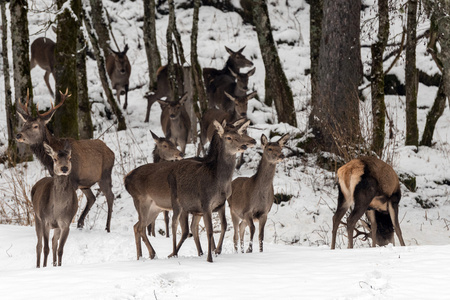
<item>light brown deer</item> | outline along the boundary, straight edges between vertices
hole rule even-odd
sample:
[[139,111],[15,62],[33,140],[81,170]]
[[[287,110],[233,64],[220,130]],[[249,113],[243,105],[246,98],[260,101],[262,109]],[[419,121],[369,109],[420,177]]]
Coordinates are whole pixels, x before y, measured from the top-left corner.
[[114,198],[111,175],[115,159],[114,152],[106,146],[104,142],[100,140],[77,140],[69,138],[58,138],[52,135],[46,126],[56,111],[69,96],[67,90],[66,93],[61,95],[61,101],[57,106],[52,108],[46,112],[33,117],[29,114],[28,107],[29,98],[27,97],[26,105],[20,104],[24,113],[17,111],[24,123],[22,129],[16,136],[17,142],[28,144],[35,155],[51,174],[54,174],[53,160],[45,153],[44,142],[48,144],[55,149],[61,149],[67,139],[70,143],[72,150],[72,170],[70,177],[87,198],[87,204],[77,223],[78,229],[83,227],[85,218],[96,199],[90,188],[93,184],[98,183],[100,189],[106,196],[108,207],[108,211],[106,227],[107,232],[110,232],[110,227]]
[[[152,259],[155,257],[155,252],[146,234],[146,227],[153,222],[159,213],[164,210],[172,210],[171,190],[168,181],[168,175],[174,170],[189,169],[191,173],[188,180],[192,183],[192,189],[203,180],[202,187],[196,190],[204,201],[206,213],[210,215],[210,210],[216,209],[216,200],[222,203],[222,209],[227,194],[230,190],[231,177],[229,168],[233,169],[235,162],[235,153],[246,150],[248,144],[252,146],[256,143],[251,137],[244,133],[249,122],[244,124],[240,121],[227,125],[225,121],[222,125],[216,122],[219,132],[210,144],[208,155],[204,158],[188,159],[172,162],[162,162],[155,164],[147,164],[139,167],[129,173],[124,180],[126,189],[132,197],[140,220],[134,225],[135,239],[138,259],[142,257],[141,238],[146,246]],[[174,238],[176,241],[176,231],[179,214],[172,222],[172,229]],[[183,240],[188,236],[188,228],[183,228]],[[192,199],[194,207],[199,204],[197,196]],[[204,210],[198,210],[196,214],[202,215]],[[218,200],[217,198],[221,193],[225,193]],[[172,255],[176,255],[175,246]],[[192,168],[199,168],[194,173]],[[194,212],[187,209],[186,213]],[[176,179],[178,174],[172,174]],[[184,161],[190,161],[187,165]],[[213,258],[209,256],[209,261]]]
[[52,98],[54,98],[54,93],[49,82],[49,78],[50,74],[54,75],[55,57],[55,42],[48,38],[44,37],[36,38],[31,45],[30,71],[37,65],[42,68],[45,72],[44,76],[44,80],[50,93]]
[[162,108],[161,117],[161,126],[166,138],[173,142],[175,145],[179,146],[182,152],[185,153],[186,145],[188,141],[191,124],[189,116],[186,110],[184,105],[187,99],[187,93],[182,98],[176,101],[168,101],[158,100]]
[[233,237],[235,251],[238,251],[237,240],[238,242],[238,232],[240,237],[240,244],[241,252],[244,252],[244,239],[245,229],[248,225],[250,229],[250,240],[247,252],[252,252],[253,248],[253,239],[255,231],[254,219],[259,222],[259,251],[263,253],[264,230],[268,214],[273,204],[274,200],[273,178],[274,178],[277,163],[281,162],[284,158],[282,150],[291,135],[285,134],[276,142],[269,142],[264,133],[261,137],[261,143],[263,150],[263,154],[256,173],[251,177],[239,177],[232,181],[232,194],[228,199],[234,230],[234,239]]
[[53,266],[61,266],[64,246],[68,238],[71,222],[77,211],[78,207],[78,201],[76,191],[77,187],[69,176],[72,170],[71,157],[71,150],[70,143],[66,141],[63,149],[56,151],[44,142],[44,149],[47,154],[53,161],[53,177],[45,177],[38,181],[33,187],[31,193],[32,200],[35,217],[35,226],[37,238],[36,255],[37,255],[36,268],[40,267],[42,247],[42,240],[44,240],[44,256],[43,267],[47,267],[47,260],[49,252],[49,238],[50,230],[55,229],[52,240]]
[[106,63],[106,69],[112,85],[112,88],[116,90],[116,95],[118,103],[120,103],[120,95],[125,95],[125,101],[124,99],[123,109],[127,109],[127,104],[129,85],[129,80],[131,72],[131,66],[128,58],[126,54],[129,49],[127,44],[123,51],[115,51],[111,49],[112,53],[107,56]]
[[[378,230],[378,223],[383,220],[382,224],[388,228],[392,226],[402,246],[405,246],[398,218],[398,207],[401,196],[401,192],[398,177],[393,168],[381,160],[375,157],[362,157],[352,160],[337,170],[339,195],[338,200],[337,209],[333,217],[332,239],[331,248],[335,250],[337,230],[342,218],[350,207],[355,205],[347,220],[348,248],[353,248],[353,232],[357,222],[366,211],[371,224],[372,247],[377,246],[377,235],[383,230]],[[390,216],[390,223],[381,215],[377,215],[375,211],[386,213]],[[387,236],[388,241],[390,236],[386,233],[381,236]]]

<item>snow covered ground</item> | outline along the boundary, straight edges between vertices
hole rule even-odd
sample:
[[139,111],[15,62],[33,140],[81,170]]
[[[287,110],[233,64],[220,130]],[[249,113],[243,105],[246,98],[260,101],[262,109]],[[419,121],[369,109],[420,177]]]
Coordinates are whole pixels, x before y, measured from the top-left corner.
[[[450,266],[450,113],[448,107],[436,126],[433,148],[421,147],[417,150],[403,146],[405,125],[404,97],[388,96],[386,100],[389,114],[394,120],[396,138],[387,154],[397,172],[417,176],[417,190],[412,192],[402,187],[403,197],[400,204],[400,220],[407,247],[369,248],[369,241],[357,240],[353,250],[346,250],[346,238],[341,230],[338,239],[338,249],[330,252],[331,220],[337,197],[334,174],[317,167],[312,156],[290,157],[279,164],[274,181],[275,192],[292,195],[291,201],[273,206],[266,227],[264,253],[240,254],[233,253],[231,220],[228,213],[228,226],[223,253],[208,264],[205,257],[198,257],[193,240],[189,238],[182,247],[178,258],[166,258],[171,251],[172,241],[159,234],[150,240],[157,253],[157,259],[136,261],[133,227],[138,218],[132,200],[123,187],[123,176],[136,167],[152,161],[151,154],[154,144],[148,129],[162,136],[159,120],[160,108],[157,104],[152,107],[149,123],[143,123],[146,107],[145,95],[148,72],[142,37],[142,2],[138,0],[119,3],[103,1],[113,19],[114,33],[121,49],[126,42],[130,47],[128,54],[133,67],[130,84],[129,107],[125,113],[129,129],[116,133],[111,121],[102,116],[105,105],[100,95],[102,91],[94,61],[88,60],[89,92],[95,103],[92,108],[96,133],[117,154],[113,176],[113,191],[116,196],[110,234],[105,233],[106,213],[105,198],[101,193],[87,218],[84,230],[77,230],[74,223],[65,248],[62,268],[35,269],[36,237],[32,226],[0,225],[0,299],[204,299],[208,298],[229,299],[257,298],[264,299],[312,298],[319,299],[449,299],[448,277]],[[250,100],[249,117],[254,123],[248,133],[259,142],[261,134],[290,132],[292,137],[306,130],[309,110],[309,78],[304,71],[309,68],[309,6],[303,1],[274,0],[269,7],[275,39],[289,42],[279,44],[279,53],[295,98],[299,128],[293,128],[285,124],[277,124],[274,108],[264,106],[257,100]],[[260,99],[264,98],[264,69],[256,35],[250,25],[244,25],[238,14],[222,12],[210,7],[201,7],[198,49],[200,65],[222,68],[227,56],[224,45],[236,50],[246,45],[244,54],[255,63],[256,73],[250,80],[250,88],[258,91]],[[48,174],[37,161],[8,169],[0,165],[0,193],[2,201],[8,203],[13,196],[13,187],[19,178],[28,194],[36,180]],[[419,89],[418,125],[422,134],[427,113],[433,102],[437,88],[420,84]],[[41,107],[50,106],[50,100],[41,69],[32,69],[35,100]],[[189,53],[192,10],[177,10],[177,21],[187,55]],[[261,148],[247,150],[246,163],[234,176],[252,176],[260,159]],[[35,34],[42,28],[42,24],[55,16],[33,10],[29,15],[30,33]],[[160,51],[165,62],[165,32],[168,16],[159,16],[157,24]],[[418,66],[432,74],[435,70],[434,64],[419,46]],[[6,144],[4,94],[0,92],[0,142]],[[402,25],[400,16],[391,26],[394,37]],[[437,205],[425,210],[417,203],[417,198]],[[404,61],[400,60],[393,70],[400,79]],[[197,145],[188,145],[187,156],[193,156]],[[158,230],[165,228],[161,215],[156,224]],[[370,104],[367,100],[361,107],[363,117]],[[374,10],[368,9],[363,17],[370,20]],[[297,140],[289,141],[288,146],[296,151]],[[85,206],[85,199],[78,192],[80,200],[80,210]],[[370,36],[362,34],[363,44],[370,42]],[[52,1],[35,1],[36,8]],[[206,248],[205,232],[201,231],[202,245]],[[363,58],[367,68],[369,57],[363,50]],[[48,37],[55,38],[52,31],[47,31]],[[32,35],[31,40],[43,34]],[[216,219],[215,230],[220,227]],[[420,24],[421,31],[427,23]]]

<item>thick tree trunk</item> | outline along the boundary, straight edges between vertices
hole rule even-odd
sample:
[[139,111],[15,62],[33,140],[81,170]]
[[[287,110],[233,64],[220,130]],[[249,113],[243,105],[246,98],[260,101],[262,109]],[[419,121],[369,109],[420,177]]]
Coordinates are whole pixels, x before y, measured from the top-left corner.
[[436,123],[443,113],[445,108],[446,95],[444,91],[444,75],[441,80],[437,94],[434,103],[432,107],[428,113],[426,122],[422,138],[420,145],[427,146],[432,146],[432,140]]
[[166,33],[167,55],[168,75],[169,79],[170,93],[170,100],[174,101],[178,99],[180,95],[179,94],[180,87],[178,86],[178,82],[177,78],[181,77],[179,76],[183,74],[176,74],[180,68],[175,68],[174,55],[174,51],[175,45],[173,37],[174,35],[176,25],[176,21],[174,4],[174,0],[168,0],[169,10],[169,16],[168,25]]
[[386,47],[389,35],[389,17],[388,0],[378,0],[378,15],[379,23],[377,41],[371,46],[372,59],[371,82],[372,112],[373,121],[372,150],[381,158],[384,146],[385,134],[385,120],[386,110],[384,90],[384,81],[383,58],[384,50]]
[[[72,96],[65,101],[64,105],[57,110],[53,118],[55,135],[59,137],[69,137],[79,139],[78,122],[78,95],[77,72],[77,45],[79,25],[74,14],[78,17],[80,16],[81,4],[81,0],[71,0],[70,5],[70,10],[66,8],[57,15],[57,37],[55,49],[55,81],[56,85],[55,102],[58,103],[62,100],[59,91],[65,92],[67,88]],[[57,0],[57,9],[61,9],[66,2],[65,0]]]
[[96,0],[90,0],[91,11],[90,15],[92,19],[92,25],[97,35],[100,49],[104,52],[101,54],[106,58],[110,52],[110,35],[108,30],[108,26],[106,20],[106,15],[103,6],[102,1]]
[[152,91],[156,90],[157,78],[157,71],[161,64],[161,60],[156,38],[156,27],[155,0],[143,0],[144,10],[144,25],[143,29],[144,35],[144,41],[148,64],[149,74],[149,90]]
[[407,30],[406,53],[405,78],[406,96],[406,137],[405,144],[418,146],[418,137],[417,114],[417,102],[418,82],[418,78],[416,64],[416,46],[417,40],[416,36],[417,22],[416,20],[417,16],[417,0],[408,0],[408,7]]
[[360,54],[360,12],[361,2],[357,0],[324,0],[322,27],[322,36],[320,45],[318,89],[317,98],[312,109],[312,128],[315,139],[317,150],[330,151],[341,155],[348,159],[353,156],[352,150],[360,143],[359,105],[358,86],[362,77],[362,66]]
[[262,56],[264,62],[266,75],[265,80],[265,103],[270,106],[274,101],[278,118],[278,122],[284,122],[293,126],[297,126],[296,116],[292,92],[281,64],[273,37],[267,5],[265,0],[253,0],[253,15]]
[[[321,29],[322,25],[323,11],[323,0],[319,0],[315,1],[310,1],[310,43],[311,79],[311,104],[314,108],[318,94],[318,72],[319,58],[320,42],[322,30]],[[311,127],[313,122],[310,118],[309,123]]]
[[[29,36],[27,15],[28,7],[28,2],[25,0],[10,0],[11,32],[11,36],[13,52],[13,61],[15,101],[15,111],[17,111],[19,100],[25,100],[29,91],[30,101],[33,97],[33,93],[30,74],[29,51]],[[17,143],[17,150],[12,149],[11,156],[12,161],[21,161],[32,160],[32,152],[26,144]],[[21,129],[22,123],[15,114],[14,119],[14,134]],[[31,104],[30,105],[33,111],[35,111],[35,107]]]

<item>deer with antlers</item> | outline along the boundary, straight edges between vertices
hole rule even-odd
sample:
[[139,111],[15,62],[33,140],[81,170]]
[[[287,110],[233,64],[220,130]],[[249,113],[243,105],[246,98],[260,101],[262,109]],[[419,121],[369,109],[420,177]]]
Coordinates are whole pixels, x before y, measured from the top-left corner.
[[98,182],[101,191],[105,194],[108,206],[106,229],[110,233],[110,225],[112,213],[114,197],[112,190],[112,182],[111,175],[115,159],[114,153],[102,140],[77,140],[69,138],[59,138],[52,135],[46,126],[56,111],[70,96],[67,90],[65,94],[61,93],[61,102],[57,105],[50,108],[47,112],[40,114],[36,117],[31,116],[28,109],[29,95],[24,106],[21,102],[20,105],[23,113],[18,111],[18,114],[24,123],[21,131],[17,134],[16,139],[18,142],[28,144],[35,155],[53,177],[54,172],[53,161],[51,157],[47,155],[44,147],[44,143],[48,144],[56,151],[63,149],[65,141],[68,141],[72,150],[72,171],[69,175],[79,189],[83,192],[87,199],[87,204],[78,221],[77,225],[78,229],[83,227],[85,218],[96,199],[90,187]]

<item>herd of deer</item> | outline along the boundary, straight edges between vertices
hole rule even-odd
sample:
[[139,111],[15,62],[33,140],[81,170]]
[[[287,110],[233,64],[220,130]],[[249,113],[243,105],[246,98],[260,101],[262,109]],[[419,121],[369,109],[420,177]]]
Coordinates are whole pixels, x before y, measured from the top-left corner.
[[[241,177],[232,179],[236,163],[236,154],[256,145],[256,141],[248,135],[247,103],[257,92],[248,93],[248,78],[256,72],[254,68],[246,73],[240,73],[241,68],[252,67],[253,63],[242,54],[243,48],[235,52],[226,48],[230,55],[223,69],[203,68],[203,74],[210,106],[200,122],[202,147],[209,141],[208,149],[203,157],[184,158],[190,125],[190,120],[185,109],[186,94],[180,100],[164,101],[159,98],[169,95],[162,87],[167,84],[167,72],[158,72],[158,90],[150,96],[149,103],[158,101],[162,107],[161,124],[165,137],[161,138],[151,132],[156,145],[153,154],[153,163],[143,165],[129,172],[124,179],[124,187],[132,197],[139,218],[134,227],[137,258],[142,257],[141,241],[146,245],[151,259],[155,258],[155,252],[147,235],[154,234],[155,221],[159,213],[165,212],[166,236],[170,237],[168,211],[173,210],[172,227],[173,251],[169,256],[176,256],[189,233],[189,215],[192,215],[191,230],[199,256],[203,254],[199,238],[199,222],[202,217],[205,225],[208,244],[207,262],[212,262],[212,253],[220,254],[227,226],[225,215],[226,201],[230,208],[234,231],[234,249],[238,252],[238,237],[241,251],[244,252],[244,235],[246,227],[250,227],[250,241],[246,252],[253,252],[254,221],[259,221],[259,251],[263,251],[264,227],[274,199],[273,181],[277,164],[284,159],[282,149],[289,139],[289,134],[282,135],[276,142],[271,142],[263,133],[261,137],[262,157],[256,172],[252,177]],[[97,183],[107,199],[108,209],[106,229],[109,233],[114,198],[111,175],[115,158],[114,152],[101,140],[80,140],[54,137],[46,126],[56,111],[70,96],[67,90],[61,97],[61,103],[34,118],[28,111],[29,98],[25,104],[20,103],[22,112],[17,111],[24,124],[22,129],[16,136],[17,141],[29,145],[36,156],[52,176],[41,179],[33,186],[31,194],[35,217],[38,242],[36,247],[37,259],[36,266],[40,267],[42,243],[44,239],[44,268],[49,254],[49,231],[54,228],[52,243],[53,265],[61,265],[64,245],[68,237],[70,224],[79,206],[75,191],[81,189],[88,201],[76,225],[82,229],[87,214],[96,200],[90,188]],[[377,158],[363,157],[351,161],[338,170],[339,190],[338,207],[333,219],[332,243],[330,248],[335,249],[337,230],[343,216],[351,205],[355,206],[347,221],[349,248],[353,248],[353,231],[356,223],[365,212],[371,223],[372,246],[394,243],[393,232],[397,233],[400,243],[404,245],[398,220],[398,204],[401,196],[398,177],[391,167]],[[131,69],[126,54],[128,47],[122,52],[113,52],[107,60],[107,67],[112,83],[118,94],[125,92],[125,108],[127,104],[128,79]],[[54,59],[37,51],[54,48],[54,43],[48,39],[40,38],[31,45],[31,66],[39,65],[46,70],[45,79],[49,92],[53,94],[47,79],[53,71]],[[212,212],[218,212],[221,223],[221,234],[216,247],[213,235]],[[181,238],[177,244],[177,226],[181,226]]]

